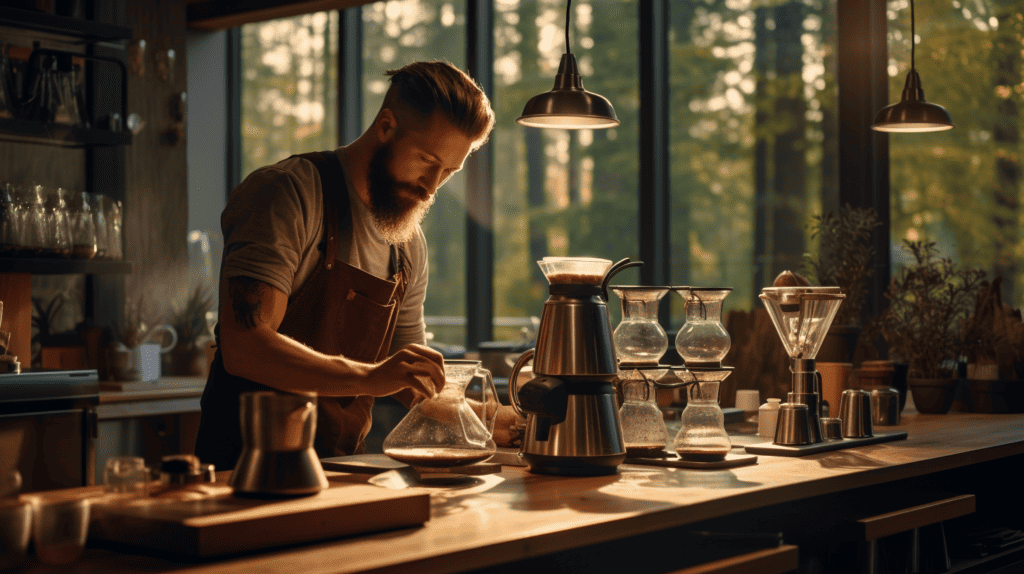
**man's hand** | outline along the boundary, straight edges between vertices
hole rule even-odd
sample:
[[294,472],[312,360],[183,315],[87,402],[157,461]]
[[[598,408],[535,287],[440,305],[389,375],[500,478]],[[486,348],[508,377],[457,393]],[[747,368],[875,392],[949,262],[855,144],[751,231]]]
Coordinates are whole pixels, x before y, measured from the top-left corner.
[[414,403],[427,398],[434,398],[443,387],[445,382],[443,357],[439,352],[424,345],[411,344],[403,348],[372,369],[370,376],[374,381],[377,388],[373,396],[388,396],[408,388],[412,394]]
[[493,439],[498,447],[502,447],[519,446],[521,438],[520,432],[511,430],[514,427],[524,427],[527,421],[518,414],[512,406],[502,405],[497,411],[493,434]]

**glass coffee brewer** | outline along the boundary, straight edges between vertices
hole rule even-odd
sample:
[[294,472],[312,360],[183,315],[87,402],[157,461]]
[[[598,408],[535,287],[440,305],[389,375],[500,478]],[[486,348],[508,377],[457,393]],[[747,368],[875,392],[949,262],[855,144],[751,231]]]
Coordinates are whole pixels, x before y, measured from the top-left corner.
[[[613,383],[619,374],[607,306],[609,281],[618,272],[643,263],[623,259],[616,263],[606,259],[579,257],[547,257],[538,263],[549,283],[549,297],[543,307],[536,348],[525,352],[516,363],[510,376],[509,394],[513,407],[528,419],[521,452],[532,473],[561,475],[608,475],[616,473],[626,454]],[[518,382],[519,371],[532,359],[534,378],[520,386]]]
[[775,444],[794,446],[791,441],[779,437],[802,437],[799,444],[817,444],[823,441],[820,422],[821,414],[821,399],[820,376],[816,370],[815,358],[844,297],[838,287],[799,286],[795,287],[765,287],[760,296],[791,360],[792,386],[786,402],[807,405],[807,433],[782,428],[781,421],[776,432]]

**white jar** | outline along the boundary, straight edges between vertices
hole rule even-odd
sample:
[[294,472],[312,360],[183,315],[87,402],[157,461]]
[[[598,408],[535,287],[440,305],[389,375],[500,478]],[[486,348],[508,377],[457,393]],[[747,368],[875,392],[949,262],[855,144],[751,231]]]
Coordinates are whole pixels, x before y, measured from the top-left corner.
[[781,399],[775,398],[769,398],[765,404],[761,405],[758,411],[758,436],[762,438],[774,439]]

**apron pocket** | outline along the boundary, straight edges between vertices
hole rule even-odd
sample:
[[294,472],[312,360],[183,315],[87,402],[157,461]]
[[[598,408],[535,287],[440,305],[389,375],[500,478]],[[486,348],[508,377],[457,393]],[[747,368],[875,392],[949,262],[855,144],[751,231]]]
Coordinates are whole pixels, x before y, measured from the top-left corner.
[[339,338],[343,343],[344,354],[351,359],[363,362],[375,362],[380,352],[388,333],[388,327],[393,313],[397,311],[394,300],[384,306],[353,290],[349,290],[338,314],[336,327],[338,331]]

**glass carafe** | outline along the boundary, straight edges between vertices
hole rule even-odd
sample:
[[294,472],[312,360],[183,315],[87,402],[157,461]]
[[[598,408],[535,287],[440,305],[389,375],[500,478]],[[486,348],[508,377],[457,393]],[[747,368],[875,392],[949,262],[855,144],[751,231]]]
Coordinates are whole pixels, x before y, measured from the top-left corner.
[[665,287],[617,286],[609,288],[620,298],[622,309],[622,320],[612,333],[617,358],[622,365],[657,365],[668,347],[668,336],[658,321],[658,312],[659,302],[670,289]]
[[718,370],[698,371],[688,370],[689,376],[695,381],[689,386],[687,404],[681,416],[681,427],[674,440],[674,449],[681,458],[696,461],[712,461],[723,460],[731,449],[731,443],[724,427],[724,415],[719,405],[718,396],[721,381],[727,377],[731,370]]
[[414,467],[451,468],[477,463],[489,458],[497,450],[492,435],[498,401],[491,373],[482,367],[480,361],[460,360],[445,360],[445,386],[435,398],[424,400],[414,406],[383,441],[383,452],[391,458]]
[[678,352],[688,367],[718,367],[731,347],[731,338],[721,321],[723,301],[732,288],[677,287],[673,289],[684,298],[686,311],[686,321],[676,336],[675,344]]
[[653,383],[643,372],[635,369],[620,372],[620,382],[624,399],[619,411],[627,457],[665,457],[665,447],[668,441],[668,432],[661,412],[656,404]]

